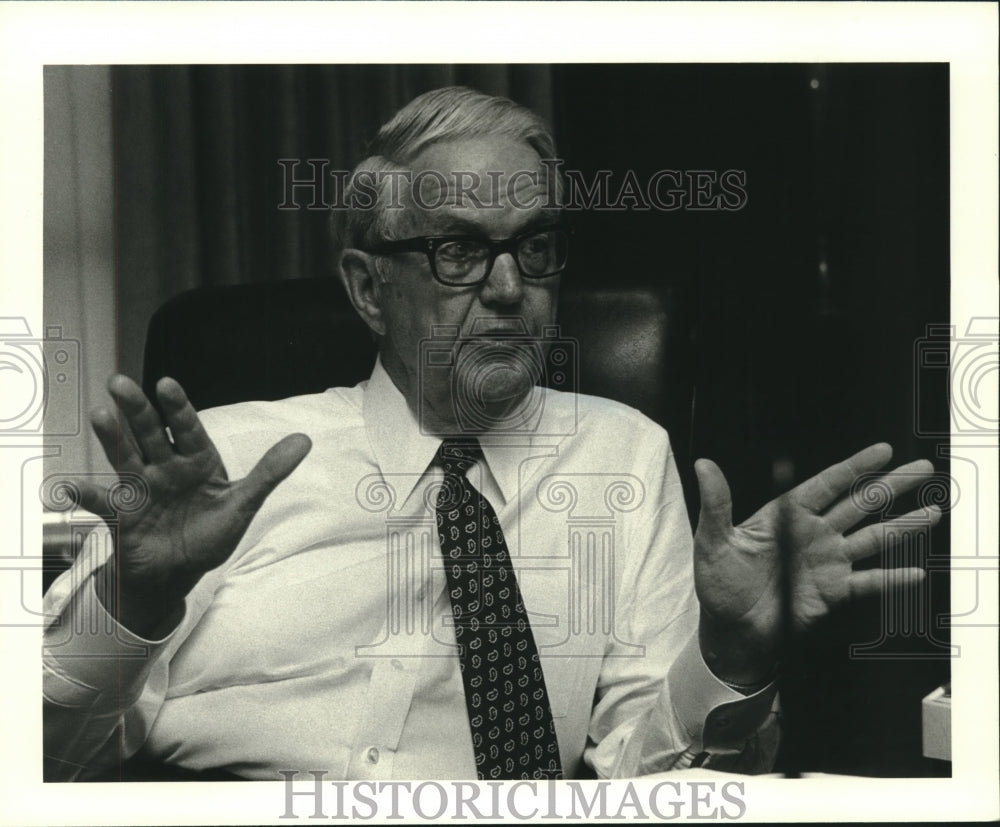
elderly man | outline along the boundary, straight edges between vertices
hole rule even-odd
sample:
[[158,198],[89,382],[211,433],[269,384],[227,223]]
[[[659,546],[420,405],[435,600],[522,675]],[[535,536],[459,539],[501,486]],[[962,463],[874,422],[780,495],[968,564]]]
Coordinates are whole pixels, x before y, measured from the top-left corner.
[[[113,555],[85,555],[50,589],[46,658],[46,765],[49,779],[85,779],[135,753],[189,770],[223,770],[244,778],[280,780],[279,769],[323,769],[334,778],[495,778],[622,777],[696,765],[753,772],[768,769],[777,747],[775,680],[783,634],[803,629],[847,599],[878,592],[883,571],[852,571],[852,562],[879,551],[881,526],[845,535],[864,515],[846,495],[855,478],[887,464],[890,447],[875,445],[810,479],[734,528],[727,482],[712,461],[695,465],[703,504],[693,540],[667,433],[636,411],[608,400],[538,388],[537,365],[552,346],[557,292],[568,259],[569,233],[559,222],[553,141],[537,116],[513,103],[464,89],[442,89],[418,97],[383,127],[354,177],[342,233],[341,276],[352,303],[378,339],[379,357],[369,381],[277,402],[242,404],[195,414],[178,383],[165,378],[156,386],[162,418],[133,382],[119,375],[108,384],[118,410],[95,410],[91,421],[109,459],[146,500],[143,507],[121,517]],[[614,518],[578,544],[567,527],[576,506]],[[925,461],[885,476],[894,491],[911,487],[932,469]],[[80,480],[79,499],[96,510],[105,493]],[[899,569],[892,576],[917,583],[923,572]]]

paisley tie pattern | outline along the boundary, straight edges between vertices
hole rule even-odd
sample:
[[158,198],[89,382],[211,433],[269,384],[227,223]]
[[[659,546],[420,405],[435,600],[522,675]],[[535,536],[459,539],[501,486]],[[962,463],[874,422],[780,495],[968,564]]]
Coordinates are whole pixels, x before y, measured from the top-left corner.
[[455,625],[455,632],[479,779],[528,779],[563,778],[558,745],[539,656],[499,521],[491,504],[470,483],[464,474],[483,455],[477,441],[444,441],[435,460],[446,472],[436,505],[436,517]]

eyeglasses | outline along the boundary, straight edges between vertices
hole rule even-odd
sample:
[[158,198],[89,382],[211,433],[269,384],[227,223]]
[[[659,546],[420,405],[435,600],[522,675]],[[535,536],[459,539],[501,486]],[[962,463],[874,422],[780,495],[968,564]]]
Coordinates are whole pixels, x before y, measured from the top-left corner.
[[492,270],[496,258],[503,253],[510,253],[517,264],[521,277],[528,279],[540,279],[555,276],[566,268],[571,230],[563,225],[549,225],[530,230],[509,238],[495,241],[474,236],[462,235],[430,236],[383,242],[369,250],[374,254],[391,254],[403,252],[425,252],[434,278],[444,285],[460,287],[474,286],[486,281]]

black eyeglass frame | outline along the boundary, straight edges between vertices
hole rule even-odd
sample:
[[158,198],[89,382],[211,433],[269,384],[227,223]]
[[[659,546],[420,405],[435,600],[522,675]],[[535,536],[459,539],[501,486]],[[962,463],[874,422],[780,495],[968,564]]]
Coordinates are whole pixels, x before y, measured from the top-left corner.
[[[437,282],[449,287],[461,288],[478,286],[486,281],[491,274],[497,257],[504,253],[510,253],[522,278],[536,280],[551,278],[561,274],[566,268],[569,258],[568,245],[573,233],[572,227],[559,223],[552,223],[531,228],[505,239],[496,240],[468,234],[455,234],[436,236],[422,236],[405,239],[382,242],[370,248],[368,252],[375,255],[392,254],[404,252],[425,252],[432,275]],[[470,241],[486,245],[490,250],[484,275],[476,281],[458,282],[446,281],[438,274],[435,262],[435,253],[442,244],[454,241]],[[555,230],[565,232],[567,240],[567,258],[560,269],[543,275],[536,275],[525,273],[517,256],[517,247],[521,240],[542,233],[549,232]]]

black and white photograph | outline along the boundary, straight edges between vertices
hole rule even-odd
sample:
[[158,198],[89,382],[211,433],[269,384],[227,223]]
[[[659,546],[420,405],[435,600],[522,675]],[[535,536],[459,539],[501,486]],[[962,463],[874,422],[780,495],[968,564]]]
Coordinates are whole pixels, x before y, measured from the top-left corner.
[[[539,53],[434,49],[466,31],[493,38],[488,15],[447,18],[460,4],[385,4],[408,14],[421,51],[323,48],[315,30],[301,54],[268,41],[301,28],[276,12],[256,49],[209,51],[220,16],[190,49],[173,42],[186,15],[155,3],[135,32],[163,20],[172,49],[112,56],[40,48],[23,128],[36,142],[36,223],[22,226],[38,296],[17,304],[4,260],[2,442],[9,524],[0,625],[26,683],[4,707],[20,717],[18,777],[56,804],[50,812],[17,804],[12,823],[242,823],[307,818],[367,820],[685,820],[989,818],[996,807],[997,379],[995,95],[972,143],[963,129],[984,85],[996,90],[995,44],[981,86],[968,81],[984,64],[929,49],[907,3],[895,12],[911,54],[885,47],[740,51],[649,48]],[[551,4],[476,4],[510,12],[495,32],[558,38]],[[383,16],[300,11],[301,18],[372,36]],[[624,4],[636,25],[671,22],[651,4]],[[617,4],[592,5],[592,43]],[[997,26],[982,4],[955,4],[971,20]],[[69,813],[79,796],[109,810]]]

